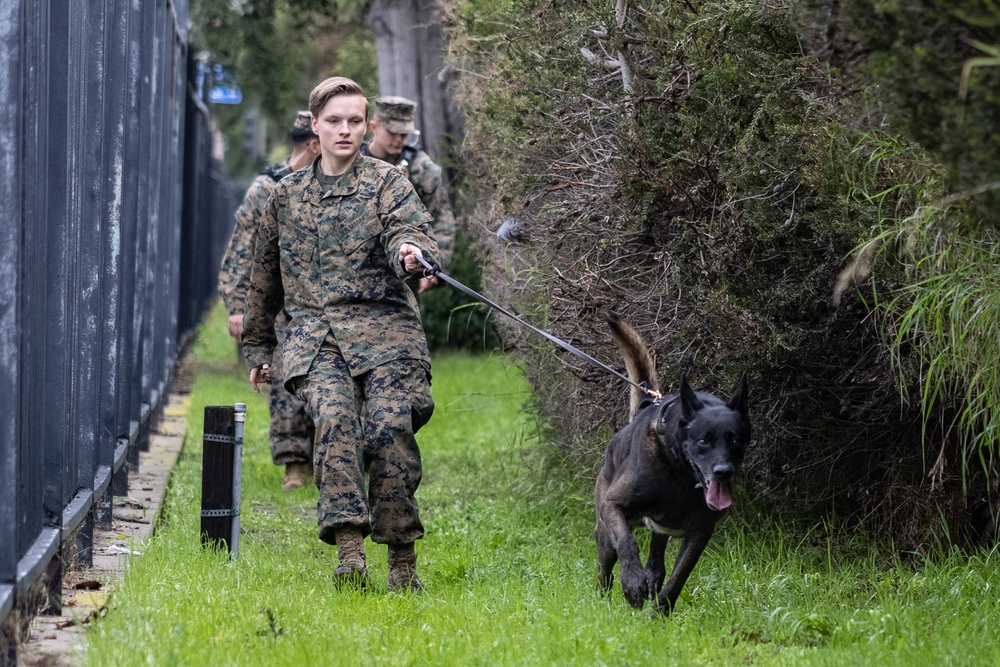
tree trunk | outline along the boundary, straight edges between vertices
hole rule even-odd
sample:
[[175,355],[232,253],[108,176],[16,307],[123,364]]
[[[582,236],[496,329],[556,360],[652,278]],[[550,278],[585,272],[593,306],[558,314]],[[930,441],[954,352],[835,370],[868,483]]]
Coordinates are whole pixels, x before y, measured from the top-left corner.
[[447,154],[447,135],[461,136],[462,121],[458,108],[447,89],[447,73],[443,66],[444,42],[442,35],[439,10],[433,0],[374,0],[366,17],[366,23],[374,31],[379,64],[380,95],[402,95],[418,103],[415,122],[421,133],[421,145],[439,163]]

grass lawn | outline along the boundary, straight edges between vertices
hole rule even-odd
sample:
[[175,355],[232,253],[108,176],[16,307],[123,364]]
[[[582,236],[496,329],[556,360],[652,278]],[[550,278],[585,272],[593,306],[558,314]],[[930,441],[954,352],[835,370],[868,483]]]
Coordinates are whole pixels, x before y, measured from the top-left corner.
[[[88,663],[101,666],[152,665],[629,665],[750,664],[773,665],[1000,665],[1000,552],[902,564],[864,544],[832,544],[821,536],[737,512],[723,522],[683,592],[676,613],[669,619],[629,608],[617,587],[608,599],[597,594],[592,499],[569,478],[538,438],[533,422],[522,410],[530,391],[517,367],[503,356],[443,354],[434,359],[435,416],[419,435],[426,473],[418,494],[427,535],[418,545],[420,575],[427,589],[423,594],[387,593],[385,547],[367,542],[374,592],[339,591],[330,583],[337,551],[316,539],[314,487],[286,494],[279,489],[283,471],[269,462],[266,399],[252,393],[225,330],[225,313],[217,307],[195,346],[197,379],[193,391],[185,450],[173,475],[165,520],[129,567],[124,584],[112,594],[110,613],[89,631]],[[241,554],[236,560],[200,547],[199,530],[202,416],[204,406],[248,402],[244,450]]]

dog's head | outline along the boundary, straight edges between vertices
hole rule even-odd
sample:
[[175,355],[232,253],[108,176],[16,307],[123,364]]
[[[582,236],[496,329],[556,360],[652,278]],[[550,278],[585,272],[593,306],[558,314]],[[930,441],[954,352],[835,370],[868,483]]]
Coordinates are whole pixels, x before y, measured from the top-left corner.
[[[730,483],[741,464],[751,437],[746,380],[745,374],[738,383],[729,401],[725,402],[704,394],[700,397],[692,390],[683,375],[680,382],[680,392],[672,407],[680,411],[674,436],[685,457],[692,467],[698,482],[704,490],[706,504],[710,509],[721,511],[733,504]],[[665,409],[656,424],[661,436],[666,434],[668,423]]]

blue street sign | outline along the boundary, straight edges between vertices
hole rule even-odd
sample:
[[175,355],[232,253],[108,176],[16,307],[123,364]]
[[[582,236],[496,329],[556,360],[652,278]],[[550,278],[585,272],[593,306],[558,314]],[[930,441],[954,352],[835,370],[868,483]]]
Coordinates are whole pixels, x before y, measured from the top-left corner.
[[212,88],[209,94],[209,102],[216,104],[226,104],[237,105],[241,103],[242,99],[242,93],[239,87],[232,85],[224,86],[220,85]]

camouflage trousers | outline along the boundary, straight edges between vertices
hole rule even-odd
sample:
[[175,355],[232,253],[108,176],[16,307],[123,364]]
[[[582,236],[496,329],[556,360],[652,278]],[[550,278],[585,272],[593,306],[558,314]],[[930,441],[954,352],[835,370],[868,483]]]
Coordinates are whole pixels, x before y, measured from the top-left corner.
[[[269,436],[269,447],[274,464],[283,466],[292,463],[309,463],[313,457],[314,424],[306,410],[306,404],[289,392],[284,383],[282,363],[282,349],[280,343],[274,353],[270,370],[271,380],[269,402],[270,415]],[[276,322],[276,331],[279,341],[283,339],[285,323],[280,317]]]
[[[306,375],[292,379],[296,395],[307,403],[316,425],[314,461],[316,483],[319,488],[318,513],[319,538],[328,543],[335,544],[335,529],[346,526],[357,527],[375,543],[406,544],[421,538],[424,532],[414,495],[422,476],[421,459],[414,433],[430,419],[434,406],[430,390],[430,373],[423,363],[411,359],[395,360],[353,378],[339,350],[323,346]],[[365,472],[368,476],[368,491],[365,482]]]

